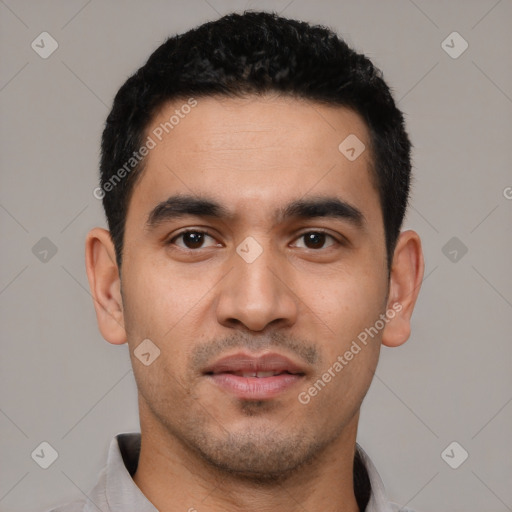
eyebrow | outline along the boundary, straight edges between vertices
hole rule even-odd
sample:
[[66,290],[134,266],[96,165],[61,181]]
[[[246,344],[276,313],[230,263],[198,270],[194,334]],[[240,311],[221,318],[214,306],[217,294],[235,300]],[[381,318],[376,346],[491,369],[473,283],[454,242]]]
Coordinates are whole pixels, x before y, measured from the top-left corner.
[[[297,199],[274,211],[274,219],[278,222],[283,222],[288,219],[310,219],[319,217],[339,219],[347,222],[357,228],[362,230],[366,227],[367,221],[361,210],[336,196],[316,196],[305,199]],[[146,223],[146,229],[152,230],[162,223],[187,216],[194,216],[231,221],[235,216],[229,209],[213,199],[209,198],[190,195],[177,194],[170,197],[155,206],[149,214]]]

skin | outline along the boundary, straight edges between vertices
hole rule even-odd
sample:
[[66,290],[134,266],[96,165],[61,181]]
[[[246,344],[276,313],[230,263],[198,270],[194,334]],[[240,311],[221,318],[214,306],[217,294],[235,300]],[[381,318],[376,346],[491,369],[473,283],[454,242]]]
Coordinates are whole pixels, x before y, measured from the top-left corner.
[[[410,336],[410,320],[423,277],[424,263],[419,236],[412,230],[401,232],[393,257],[391,275],[388,281],[382,212],[369,170],[371,159],[369,133],[363,120],[351,110],[273,95],[241,99],[199,98],[197,106],[147,155],[145,170],[135,187],[127,215],[121,281],[109,232],[101,228],[91,229],[86,240],[86,267],[101,334],[111,344],[128,343],[137,386],[142,439],[139,465],[133,480],[159,511],[296,511],[357,511],[352,472],[360,407],[376,369],[381,345],[401,346]],[[274,350],[305,366],[306,374],[300,384],[267,401],[241,400],[215,386],[201,372],[205,364],[244,349],[258,355]],[[321,218],[275,222],[272,211],[297,198],[333,194],[361,210],[368,222],[362,231],[343,219]],[[146,218],[155,206],[177,192],[212,197],[236,214],[230,222],[190,216],[162,223],[153,230],[145,229]],[[299,402],[297,394],[310,388],[364,330],[397,302],[402,308],[307,405]],[[352,163],[337,148],[348,134],[355,134],[368,148]],[[147,337],[161,350],[160,356],[147,367],[134,356],[134,349]],[[250,264],[238,255],[236,247],[250,235],[264,251]],[[207,229],[213,234],[200,243],[183,236],[165,244],[185,228]],[[146,133],[169,118],[184,102],[165,104]],[[313,246],[303,234],[320,229],[331,234]]]

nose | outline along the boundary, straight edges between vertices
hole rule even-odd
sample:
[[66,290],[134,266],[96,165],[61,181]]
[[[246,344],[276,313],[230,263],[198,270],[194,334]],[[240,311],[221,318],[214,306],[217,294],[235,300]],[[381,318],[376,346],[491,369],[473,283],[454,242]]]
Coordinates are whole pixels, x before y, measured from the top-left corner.
[[290,282],[291,268],[287,268],[284,256],[273,253],[269,245],[264,246],[260,243],[261,253],[252,261],[243,257],[239,253],[234,251],[229,263],[231,270],[225,278],[221,281],[220,286],[216,312],[219,323],[232,328],[241,325],[252,331],[263,331],[268,324],[272,323],[276,326],[289,327],[296,322],[298,313],[299,301],[293,291],[293,282]]

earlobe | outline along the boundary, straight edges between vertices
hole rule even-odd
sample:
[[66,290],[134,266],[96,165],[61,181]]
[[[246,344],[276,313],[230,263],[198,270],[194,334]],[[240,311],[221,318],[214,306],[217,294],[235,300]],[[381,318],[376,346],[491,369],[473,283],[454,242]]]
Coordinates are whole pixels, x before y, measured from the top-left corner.
[[122,344],[126,342],[126,334],[124,326],[124,319],[122,299],[120,288],[120,278],[115,256],[114,246],[109,231],[101,228],[93,228],[87,235],[85,246],[85,253],[86,269],[90,288],[94,303],[99,329],[104,339],[113,344]]
[[395,311],[394,315],[385,326],[382,337],[382,344],[391,347],[398,346],[406,342],[410,335],[410,321],[423,278],[424,270],[424,259],[421,246],[421,241],[418,234],[411,230],[401,232],[395,248],[391,271],[387,307],[388,311]]

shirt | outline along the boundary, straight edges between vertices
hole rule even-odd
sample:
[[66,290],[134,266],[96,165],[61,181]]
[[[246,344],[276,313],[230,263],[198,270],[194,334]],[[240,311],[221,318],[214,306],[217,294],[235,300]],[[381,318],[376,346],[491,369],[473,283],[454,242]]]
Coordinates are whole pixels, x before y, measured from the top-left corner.
[[[96,484],[85,498],[47,510],[46,512],[159,512],[156,508],[145,496],[132,478],[136,471],[140,452],[141,434],[136,432],[130,433],[119,433],[112,440],[109,447],[107,463],[100,473]],[[397,504],[387,499],[383,483],[375,467],[369,457],[360,445],[356,442],[356,460],[360,465],[361,473],[354,479],[355,485],[355,493],[358,498],[358,504],[363,498],[366,505],[359,506],[363,512],[415,512],[407,508],[402,508]],[[361,489],[366,484],[367,489]],[[360,498],[366,493],[366,497]]]

